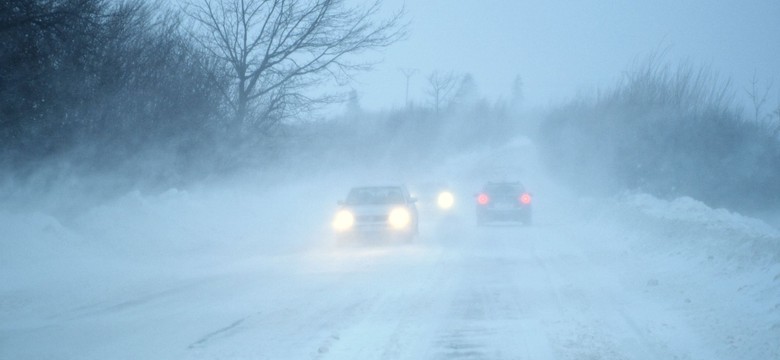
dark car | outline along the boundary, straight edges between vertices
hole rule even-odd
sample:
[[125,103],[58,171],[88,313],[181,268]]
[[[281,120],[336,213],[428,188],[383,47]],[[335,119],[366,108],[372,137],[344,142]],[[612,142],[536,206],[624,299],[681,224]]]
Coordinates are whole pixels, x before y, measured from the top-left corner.
[[532,218],[531,195],[520,182],[489,182],[483,186],[482,190],[476,197],[476,209],[477,223],[480,225],[495,221],[509,221],[520,222],[526,225],[530,225]]
[[366,186],[352,188],[344,201],[340,201],[338,209],[332,224],[335,232],[340,237],[386,236],[410,239],[418,234],[418,213],[415,205],[416,199],[412,197],[404,186]]

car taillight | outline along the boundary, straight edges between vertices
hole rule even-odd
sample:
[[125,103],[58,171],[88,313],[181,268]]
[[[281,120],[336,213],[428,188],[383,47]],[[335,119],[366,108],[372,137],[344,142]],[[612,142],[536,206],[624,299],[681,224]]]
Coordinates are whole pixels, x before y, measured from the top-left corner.
[[488,195],[483,193],[478,195],[477,200],[480,205],[486,205],[489,203],[489,199]]
[[531,203],[532,199],[529,193],[523,193],[519,198],[520,203],[521,203],[525,205],[529,205]]

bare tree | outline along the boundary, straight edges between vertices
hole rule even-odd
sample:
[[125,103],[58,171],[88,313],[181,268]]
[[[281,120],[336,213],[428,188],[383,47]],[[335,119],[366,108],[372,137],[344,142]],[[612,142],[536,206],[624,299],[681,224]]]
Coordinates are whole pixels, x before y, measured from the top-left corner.
[[262,129],[272,127],[278,117],[269,116],[275,112],[294,111],[322,100],[303,96],[303,90],[328,78],[341,82],[348,80],[354,71],[370,68],[371,62],[350,62],[347,56],[390,45],[403,37],[406,25],[401,23],[403,11],[398,11],[388,18],[380,21],[374,20],[382,2],[377,0],[365,7],[351,7],[343,0],[189,0],[184,10],[195,22],[192,32],[193,37],[204,50],[224,63],[232,78],[231,88],[222,91],[235,115],[232,125],[234,130],[241,129],[250,114],[258,114]]
[[435,71],[428,76],[428,87],[427,92],[431,99],[434,108],[437,114],[439,113],[441,108],[446,107],[449,103],[453,96],[458,83],[458,77],[452,71],[442,74],[437,71]]
[[757,122],[764,120],[767,118],[771,118],[772,115],[763,115],[762,110],[763,106],[766,104],[768,96],[770,92],[772,85],[771,83],[767,85],[763,90],[759,89],[759,81],[755,72],[751,81],[751,87],[745,90],[752,103],[754,111],[754,120]]
[[405,96],[405,107],[409,108],[409,86],[411,77],[419,70],[412,68],[401,68],[400,71],[402,72],[406,79]]

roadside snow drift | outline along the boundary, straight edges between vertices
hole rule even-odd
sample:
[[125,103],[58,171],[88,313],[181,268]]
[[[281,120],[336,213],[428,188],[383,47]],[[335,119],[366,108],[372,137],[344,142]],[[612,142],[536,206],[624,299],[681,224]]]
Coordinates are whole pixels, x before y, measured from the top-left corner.
[[[426,179],[439,177],[459,183],[455,214],[447,217],[421,212],[421,236],[410,244],[375,241],[340,243],[333,240],[328,227],[334,209],[349,187],[371,175],[334,174],[281,182],[247,178],[152,194],[130,192],[65,215],[51,207],[0,208],[0,359],[72,358],[77,359],[270,359],[463,358],[518,359],[765,359],[780,358],[780,232],[761,221],[705,205],[690,198],[662,200],[641,193],[611,198],[598,198],[561,189],[536,166],[533,146],[524,139],[501,148],[461,156],[423,174]],[[481,182],[499,177],[520,178],[534,194],[534,226],[524,227],[509,223],[476,227],[471,196]],[[500,153],[523,153],[513,164]],[[484,167],[498,169],[488,176]]]

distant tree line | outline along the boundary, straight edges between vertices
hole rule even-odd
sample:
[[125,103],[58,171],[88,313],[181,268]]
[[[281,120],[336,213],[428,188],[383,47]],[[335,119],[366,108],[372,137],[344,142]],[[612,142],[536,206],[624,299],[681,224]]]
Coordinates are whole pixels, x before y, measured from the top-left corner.
[[729,81],[721,81],[711,70],[684,64],[673,66],[663,61],[659,55],[653,55],[627,72],[618,85],[593,99],[578,99],[551,111],[541,125],[539,142],[547,163],[553,171],[585,192],[643,191],[662,197],[690,196],[714,205],[744,210],[762,209],[780,204],[780,128],[777,121],[757,121],[758,116],[747,115],[735,101],[735,94]]
[[512,90],[513,96],[508,99],[490,100],[481,96],[475,79],[469,74],[458,75],[453,72],[433,71],[422,86],[426,96],[419,104],[411,101],[403,107],[379,111],[365,111],[361,109],[358,92],[352,91],[343,114],[324,121],[304,124],[297,132],[305,139],[307,145],[297,147],[299,157],[303,159],[320,159],[314,166],[351,169],[389,166],[410,171],[421,170],[437,166],[454,155],[504,144],[529,131],[527,117],[518,110],[519,98],[516,94],[519,88],[517,83]]

